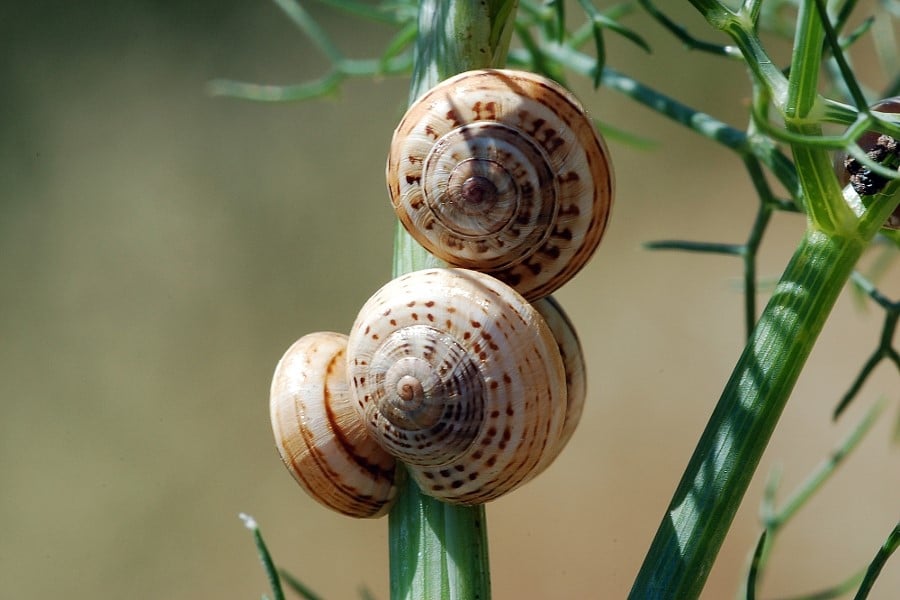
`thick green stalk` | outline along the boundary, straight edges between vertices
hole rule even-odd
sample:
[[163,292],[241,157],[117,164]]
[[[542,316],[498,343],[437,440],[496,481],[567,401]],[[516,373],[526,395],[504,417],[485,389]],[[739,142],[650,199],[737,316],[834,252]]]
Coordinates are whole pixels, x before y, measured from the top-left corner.
[[[399,497],[389,516],[391,596],[392,600],[477,599],[487,600],[490,596],[490,585],[485,514],[484,506],[466,507],[445,504],[423,494],[411,480],[402,481]],[[501,65],[505,58],[516,5],[516,0],[470,0],[451,2],[440,0],[421,0],[419,11],[416,56],[410,94],[411,102],[442,80],[462,71]],[[438,261],[417,244],[398,223],[395,235],[393,266],[394,275],[438,265]]]
[[[632,598],[694,598],[699,595],[737,509],[799,375],[840,292],[869,241],[897,203],[896,192],[871,205],[864,215],[854,215],[844,200],[825,150],[798,143],[792,149],[809,219],[806,232],[750,338],[699,441],[655,537],[631,593]],[[762,69],[753,71],[784,113],[787,129],[810,136],[822,135],[819,125],[809,117],[816,105],[816,86],[823,31],[813,4],[808,0],[800,10],[789,81]],[[769,64],[755,35],[740,18],[711,22],[731,34],[750,63]]]
[[[696,598],[701,591],[726,533],[803,366],[838,296],[860,256],[878,228],[862,222],[856,232],[844,235],[827,235],[812,226],[808,229],[774,292],[728,382],[678,486],[636,580],[629,598]],[[871,208],[868,223],[884,222],[898,201],[896,194]]]

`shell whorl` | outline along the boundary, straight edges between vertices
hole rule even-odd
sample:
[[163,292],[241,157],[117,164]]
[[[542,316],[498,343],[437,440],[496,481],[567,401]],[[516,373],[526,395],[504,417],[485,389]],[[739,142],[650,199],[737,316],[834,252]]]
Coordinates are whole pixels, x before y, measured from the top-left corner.
[[515,288],[529,300],[546,296],[574,276],[593,254],[604,232],[613,197],[613,172],[607,148],[576,99],[561,86],[537,74],[508,70],[479,70],[461,74],[439,84],[410,107],[394,134],[387,165],[388,186],[394,208],[405,228],[428,250],[451,265],[487,272]]
[[347,335],[328,332],[319,332],[303,336],[289,348],[276,367],[270,394],[270,415],[277,448],[285,465],[299,484],[318,502],[340,513],[355,517],[378,517],[388,512],[395,495],[395,460],[371,438],[354,407],[349,391],[346,367]]
[[564,424],[561,434],[554,448],[546,455],[545,462],[537,468],[535,475],[543,471],[558,457],[573,435],[581,419],[587,394],[587,379],[585,362],[581,345],[574,327],[565,312],[553,297],[545,297],[535,302],[534,306],[544,318],[556,340],[564,365],[567,394]]
[[541,315],[515,291],[488,275],[463,269],[432,269],[407,274],[392,281],[375,293],[361,310],[351,332],[348,347],[348,372],[354,403],[372,435],[390,453],[407,464],[409,474],[425,493],[450,502],[469,504],[486,502],[510,491],[531,477],[558,441],[564,425],[566,389],[564,367],[556,340]]

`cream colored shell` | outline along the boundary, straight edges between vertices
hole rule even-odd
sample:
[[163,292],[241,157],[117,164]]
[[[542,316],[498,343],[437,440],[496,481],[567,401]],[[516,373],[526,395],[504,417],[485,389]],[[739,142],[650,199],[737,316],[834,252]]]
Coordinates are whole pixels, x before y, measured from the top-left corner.
[[411,106],[394,133],[386,170],[389,191],[396,213],[406,229],[428,250],[451,265],[487,272],[511,285],[529,300],[547,296],[576,274],[592,256],[604,232],[611,207],[615,182],[607,147],[576,99],[557,83],[533,73],[508,70],[480,70],[460,74],[433,88]]
[[534,475],[557,444],[563,429],[566,403],[565,373],[557,342],[541,315],[514,290],[488,275],[464,269],[431,269],[400,276],[375,293],[361,310],[351,332],[348,347],[348,372],[355,404],[373,437],[390,453],[408,465],[408,472],[425,493],[449,502],[471,504],[486,502],[510,491]]
[[555,338],[564,364],[567,394],[564,426],[557,444],[547,454],[545,463],[539,466],[536,474],[540,473],[556,459],[568,443],[580,422],[586,398],[587,388],[586,368],[582,348],[574,327],[566,314],[553,297],[546,297],[535,302],[534,306],[544,318]]
[[395,462],[368,434],[352,404],[349,392],[346,368],[347,335],[328,332],[320,332],[304,336],[290,347],[276,367],[270,394],[270,415],[277,448],[285,465],[300,485],[318,502],[345,515],[356,517],[376,517],[385,514],[393,501],[396,491],[394,484]]

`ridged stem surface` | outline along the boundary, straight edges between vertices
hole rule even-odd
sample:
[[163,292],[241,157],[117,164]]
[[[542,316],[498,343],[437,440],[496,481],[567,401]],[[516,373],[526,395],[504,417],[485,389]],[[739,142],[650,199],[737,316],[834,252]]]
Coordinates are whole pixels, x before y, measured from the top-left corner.
[[[423,494],[411,480],[406,479],[401,485],[398,499],[389,516],[391,600],[490,599],[490,579],[484,506],[466,507],[446,504]],[[418,31],[414,69],[410,93],[411,102],[442,80],[460,72],[481,68],[503,66],[517,2],[509,0],[470,0],[450,2],[443,0],[424,0],[419,4]],[[417,244],[398,222],[394,241],[393,276],[442,264]]]

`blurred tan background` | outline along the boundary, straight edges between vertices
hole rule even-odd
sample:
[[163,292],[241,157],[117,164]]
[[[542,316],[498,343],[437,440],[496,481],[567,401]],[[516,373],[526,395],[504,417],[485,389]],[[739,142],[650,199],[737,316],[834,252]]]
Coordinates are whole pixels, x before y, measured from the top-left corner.
[[[393,222],[382,180],[386,146],[407,94],[407,79],[349,82],[336,99],[278,106],[209,98],[203,85],[215,76],[287,84],[324,74],[324,60],[272,3],[189,3],[3,4],[0,8],[0,509],[0,598],[258,598],[267,588],[251,539],[236,515],[244,510],[258,518],[277,561],[328,598],[353,598],[362,584],[387,599],[386,521],[359,522],[328,513],[303,495],[277,459],[268,422],[268,387],[275,362],[294,339],[315,329],[347,330],[366,297],[388,279]],[[488,507],[495,598],[624,598],[691,451],[742,346],[740,264],[731,258],[645,252],[641,242],[670,237],[742,242],[756,205],[738,160],[614,93],[577,82],[577,90],[594,116],[659,142],[650,152],[613,142],[619,194],[608,236],[591,265],[558,295],[582,335],[589,366],[590,396],[582,424],[566,452],[545,476]],[[884,364],[840,424],[831,423],[830,411],[877,340],[883,313],[859,308],[846,293],[804,372],[710,578],[704,598],[732,598],[759,531],[757,515],[763,480],[776,464],[784,467],[784,499],[879,395],[892,396],[890,409],[843,470],[784,532],[774,551],[764,596],[784,596],[833,584],[869,562],[900,514],[900,451],[888,441],[897,411],[897,373]],[[610,37],[610,64],[743,128],[748,90],[741,66],[683,50],[642,16],[632,22],[655,46],[652,56]],[[349,57],[375,57],[391,33],[388,28],[349,21],[315,6],[314,14]],[[777,277],[804,225],[800,216],[778,215],[761,255],[761,277]],[[900,562],[892,560],[872,598],[897,598]],[[885,290],[900,294],[896,267]],[[688,12],[686,23],[703,26]]]

